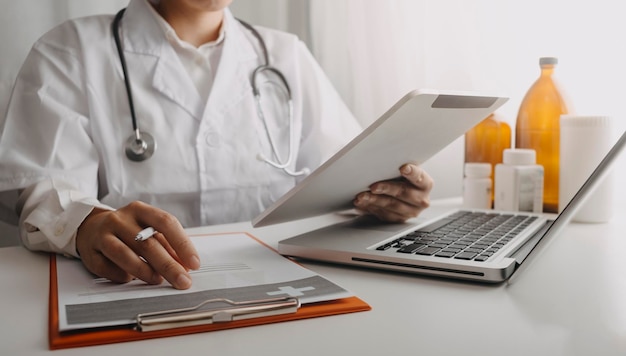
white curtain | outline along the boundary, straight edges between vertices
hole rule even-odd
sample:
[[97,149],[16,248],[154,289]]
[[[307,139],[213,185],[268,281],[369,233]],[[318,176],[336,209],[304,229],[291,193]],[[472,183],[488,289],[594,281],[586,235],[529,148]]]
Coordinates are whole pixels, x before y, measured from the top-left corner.
[[[127,4],[129,0],[109,0],[105,1],[93,0],[0,0],[0,53],[0,115],[4,115],[13,84],[21,65],[32,45],[39,37],[56,25],[71,18],[103,13],[113,13]],[[0,247],[17,244],[19,240],[17,229],[14,225],[18,221],[13,209],[17,196],[17,192],[0,192]]]
[[513,122],[523,95],[538,76],[538,58],[544,56],[560,57],[556,77],[579,113],[599,112],[622,116],[626,109],[621,103],[623,82],[626,78],[626,54],[618,35],[626,32],[626,24],[620,11],[620,1],[600,0],[592,2],[573,2],[566,0],[363,0],[316,0],[310,2],[312,50],[357,116],[366,124],[374,119],[396,99],[408,90],[417,87],[457,90],[476,90],[503,93],[512,99],[501,111]]
[[[373,121],[409,90],[419,88],[480,91],[508,96],[511,100],[498,111],[514,129],[517,111],[525,93],[539,75],[538,59],[543,56],[555,56],[559,58],[556,76],[575,113],[613,116],[617,124],[616,135],[626,128],[626,107],[623,102],[626,73],[626,54],[620,35],[626,33],[626,27],[620,1],[604,0],[575,2],[564,0],[316,0],[310,2],[311,47],[314,53],[356,116],[366,125]],[[459,196],[461,191],[464,140],[460,139],[424,165],[436,181],[433,197]],[[626,175],[626,158],[622,158],[618,168],[622,176]],[[625,187],[619,196],[626,201]]]
[[[476,89],[477,84],[472,69],[478,56],[472,49],[476,42],[472,2],[460,0],[451,2],[404,0],[347,0],[341,1],[317,0],[311,2],[311,27],[313,51],[333,81],[356,116],[364,125],[368,125],[410,90],[421,88],[464,90]],[[436,181],[433,198],[460,195],[463,157],[463,140],[458,140],[424,165]],[[443,21],[434,15],[448,8],[457,10],[449,12]],[[451,24],[464,29],[462,33],[451,29]]]

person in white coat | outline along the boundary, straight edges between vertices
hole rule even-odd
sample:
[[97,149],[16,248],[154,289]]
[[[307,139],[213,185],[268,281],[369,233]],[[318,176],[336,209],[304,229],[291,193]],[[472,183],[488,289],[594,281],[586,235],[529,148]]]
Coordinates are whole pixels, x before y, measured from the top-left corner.
[[[297,183],[300,174],[317,167],[362,130],[305,46],[294,35],[256,26],[261,39],[232,16],[227,7],[231,0],[131,0],[114,31],[110,14],[71,20],[51,30],[35,43],[18,76],[1,130],[0,145],[0,191],[20,189],[18,210],[22,243],[29,249],[55,252],[80,258],[88,271],[121,283],[136,277],[149,283],[161,283],[164,278],[176,288],[185,289],[192,284],[187,270],[200,268],[198,254],[183,230],[187,227],[250,220]],[[420,167],[405,165],[400,170],[405,179],[374,183],[369,190],[355,197],[355,207],[386,220],[405,221],[427,207],[432,180]],[[293,101],[293,117],[289,121],[283,90],[275,89],[271,72],[260,79],[265,95],[279,103],[265,111],[265,121],[259,118],[250,80],[252,72],[265,61],[262,46],[267,46],[268,61],[286,77]],[[142,161],[128,160],[123,149],[134,133],[122,62],[116,48],[114,32],[118,33],[130,83],[137,127],[142,133],[150,134],[157,144],[150,158]],[[266,161],[293,154],[295,159],[284,169],[277,169]],[[145,241],[133,241],[138,232],[150,225],[159,232]]]

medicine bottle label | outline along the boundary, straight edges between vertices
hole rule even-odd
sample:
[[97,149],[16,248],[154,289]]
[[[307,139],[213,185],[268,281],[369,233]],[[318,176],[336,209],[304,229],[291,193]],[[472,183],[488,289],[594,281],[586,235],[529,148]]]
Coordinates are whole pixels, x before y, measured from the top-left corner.
[[543,184],[543,172],[535,170],[518,170],[518,185],[519,189],[518,194],[518,211],[538,212],[542,212]]

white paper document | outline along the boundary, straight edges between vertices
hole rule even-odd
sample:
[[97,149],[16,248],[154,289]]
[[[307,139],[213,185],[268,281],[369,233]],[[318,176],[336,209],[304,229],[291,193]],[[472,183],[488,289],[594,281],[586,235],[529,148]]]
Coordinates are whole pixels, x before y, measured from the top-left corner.
[[192,307],[206,300],[224,298],[238,302],[279,297],[297,297],[302,304],[352,297],[351,293],[313,272],[280,255],[244,233],[208,235],[191,237],[200,255],[201,265],[199,270],[190,272],[194,284],[187,290],[176,290],[166,282],[159,285],[150,285],[138,279],[125,284],[117,284],[101,278],[96,278],[86,270],[80,261],[62,258],[57,258],[58,300],[60,331],[110,326],[115,326],[135,324],[137,314]]

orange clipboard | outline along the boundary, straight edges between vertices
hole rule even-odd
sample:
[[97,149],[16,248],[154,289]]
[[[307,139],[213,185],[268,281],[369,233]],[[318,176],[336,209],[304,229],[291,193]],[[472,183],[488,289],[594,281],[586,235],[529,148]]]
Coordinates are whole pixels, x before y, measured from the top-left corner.
[[[58,294],[56,258],[56,254],[50,255],[49,323],[48,332],[49,346],[50,350],[100,345],[173,336],[229,329],[273,323],[334,315],[372,310],[369,305],[357,297],[353,297],[302,305],[295,313],[266,316],[225,322],[169,328],[152,331],[139,331],[132,325],[126,326],[79,330],[60,332],[59,327]],[[252,235],[244,233],[268,248],[273,249]]]

